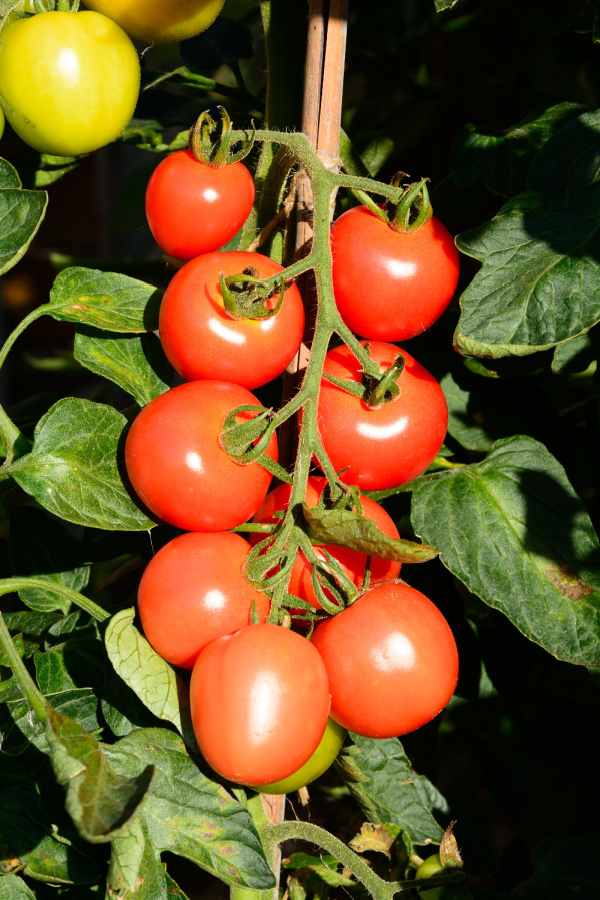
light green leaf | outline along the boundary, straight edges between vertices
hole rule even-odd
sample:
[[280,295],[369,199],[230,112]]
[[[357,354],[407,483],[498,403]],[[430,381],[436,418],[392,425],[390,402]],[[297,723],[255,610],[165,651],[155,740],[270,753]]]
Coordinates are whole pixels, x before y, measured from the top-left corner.
[[[0,275],[14,266],[24,255],[38,229],[45,214],[48,198],[45,191],[22,190],[20,180],[14,168],[4,160],[0,158]],[[3,16],[0,7],[0,21]]]

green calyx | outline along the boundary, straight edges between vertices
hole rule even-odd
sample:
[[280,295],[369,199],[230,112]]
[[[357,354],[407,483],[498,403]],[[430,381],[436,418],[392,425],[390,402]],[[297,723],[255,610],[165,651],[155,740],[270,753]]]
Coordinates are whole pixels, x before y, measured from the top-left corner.
[[[274,287],[258,277],[258,271],[253,267],[248,267],[242,273],[230,275],[226,277],[220,274],[219,283],[226,313],[233,319],[247,319],[256,320],[270,318],[278,312],[283,302],[285,291],[285,281],[282,277],[278,286]],[[279,293],[277,303],[273,306],[269,306],[269,301]]]
[[405,357],[400,353],[391,366],[380,375],[376,375],[363,371],[361,383],[340,379],[325,373],[323,377],[327,380],[343,390],[356,396],[370,409],[377,409],[399,397],[402,390],[397,382],[405,366]]
[[241,140],[232,132],[232,122],[225,108],[220,105],[221,119],[220,136],[212,136],[218,124],[213,120],[208,111],[204,111],[190,130],[188,145],[196,160],[211,167],[218,168],[237,162],[245,158],[252,148],[254,143],[255,130],[252,122],[252,134],[249,139],[241,141],[242,145],[241,149],[234,153],[231,148]]
[[[389,225],[396,231],[403,233],[411,233],[416,231],[432,217],[433,212],[427,187],[427,177],[414,184],[407,185],[400,201],[393,210]],[[396,180],[405,174],[400,172],[392,181],[393,185]]]

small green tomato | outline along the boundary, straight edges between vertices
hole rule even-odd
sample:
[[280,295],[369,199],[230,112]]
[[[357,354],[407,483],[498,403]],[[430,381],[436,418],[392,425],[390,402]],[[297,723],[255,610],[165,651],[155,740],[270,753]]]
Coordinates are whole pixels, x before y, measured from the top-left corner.
[[[426,858],[416,871],[416,879],[432,878],[443,871],[439,853]],[[442,886],[420,891],[418,896],[424,900],[439,900],[443,890]]]

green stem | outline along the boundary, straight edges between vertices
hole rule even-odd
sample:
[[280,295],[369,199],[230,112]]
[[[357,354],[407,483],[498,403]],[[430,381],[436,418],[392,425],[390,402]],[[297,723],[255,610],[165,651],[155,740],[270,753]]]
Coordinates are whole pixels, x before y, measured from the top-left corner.
[[0,433],[6,445],[6,459],[3,468],[7,468],[14,460],[15,458],[25,454],[30,448],[30,442],[25,438],[6,413],[3,407],[0,404]]
[[18,337],[24,332],[28,325],[47,313],[43,305],[35,309],[24,318],[9,335],[0,351],[0,368],[2,367],[10,350]]
[[24,664],[13,642],[3,617],[0,611],[0,647],[9,663],[15,677],[35,714],[44,725],[47,717],[45,700]]
[[45,579],[33,577],[14,577],[0,580],[0,596],[14,592],[29,589],[42,590],[56,595],[74,604],[100,622],[106,621],[111,616],[108,612],[88,598],[68,587]]

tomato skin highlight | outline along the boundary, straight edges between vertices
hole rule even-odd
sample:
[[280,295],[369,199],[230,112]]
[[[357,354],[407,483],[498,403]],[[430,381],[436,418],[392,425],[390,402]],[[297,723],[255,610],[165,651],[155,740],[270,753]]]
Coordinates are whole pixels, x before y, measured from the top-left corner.
[[129,0],[90,0],[85,5],[113,19],[134,39],[150,44],[174,43],[189,38],[207,29],[218,16],[223,6],[224,0],[160,0],[137,0],[133,3]]
[[[288,585],[289,592],[312,605],[317,609],[321,608],[314,591],[311,578],[312,568],[301,550],[292,568]],[[345,572],[358,588],[363,584],[367,555],[344,547],[331,545],[325,548],[341,564]],[[282,484],[268,494],[252,521],[259,523],[276,523],[275,512],[282,510],[287,510],[292,486],[286,484]],[[380,505],[366,496],[360,496],[364,517],[372,520],[382,532],[391,538],[399,539],[399,533],[392,519]],[[371,557],[371,585],[397,578],[402,565],[398,562]],[[316,506],[327,483],[327,478],[312,476],[308,479],[305,501],[309,508]],[[265,537],[258,533],[250,533],[249,539],[253,546]],[[315,552],[325,561],[325,555],[315,546]]]
[[310,639],[323,658],[328,674],[332,702],[330,715],[342,726],[355,733],[372,738],[389,738],[411,732],[433,719],[446,705],[453,693],[458,677],[458,655],[455,641],[447,622],[434,604],[420,592],[401,582],[389,582],[370,589],[349,607],[316,627]]
[[[301,345],[304,328],[304,306],[298,289],[294,283],[286,289],[281,309],[270,318],[256,320],[231,318],[225,311],[219,284],[219,274],[228,275],[242,272],[251,265],[257,269],[260,277],[266,278],[283,270],[279,264],[260,254],[248,252],[223,252],[205,253],[190,261],[177,272],[167,287],[160,309],[159,328],[162,346],[171,364],[186,380],[215,379],[231,381],[252,390],[276,378],[292,360]],[[279,293],[269,301],[269,307],[274,308],[279,298]]]
[[[382,490],[406,483],[424,472],[437,454],[443,443],[447,428],[448,412],[443,392],[435,378],[408,353],[391,344],[369,341],[369,353],[385,369],[402,353],[407,363],[397,382],[401,391],[400,396],[377,409],[369,409],[363,401],[323,379],[319,398],[318,427],[324,447],[336,471],[349,467],[340,476],[345,483],[358,485],[361,490]],[[338,378],[361,383],[361,368],[349,347],[342,346],[328,351],[323,371]]]
[[138,590],[138,610],[146,638],[159,655],[172,664],[183,668],[192,669],[199,653],[212,640],[251,624],[251,608],[254,601],[260,621],[265,621],[270,609],[270,600],[265,594],[251,587],[241,572],[251,546],[240,536],[231,532],[213,533],[191,532],[175,538],[158,551],[145,569]]
[[325,732],[317,748],[306,763],[293,774],[284,779],[264,785],[257,786],[253,785],[248,785],[261,793],[274,794],[282,794],[291,793],[311,783],[323,774],[333,763],[339,753],[348,731],[339,725],[333,719],[329,718]]
[[326,728],[330,702],[327,677],[324,664],[315,648],[305,638],[280,626],[266,624],[249,626],[233,634],[215,640],[200,653],[193,669],[190,690],[192,723],[199,748],[209,765],[222,776],[236,783],[262,785],[288,777],[306,763],[319,744]]
[[363,338],[390,341],[403,341],[423,332],[439,318],[451,301],[458,283],[459,257],[452,236],[441,222],[433,217],[414,233],[397,232],[363,206],[353,208],[342,214],[334,223],[331,230],[334,293],[340,314],[350,329]]
[[[173,388],[153,400],[138,414],[128,433],[125,446],[125,461],[128,475],[134,490],[146,506],[159,518],[185,530],[208,532],[225,531],[240,524],[254,514],[266,496],[272,475],[256,463],[241,465],[235,463],[219,445],[218,439],[224,419],[233,408],[248,404],[261,406],[254,395],[242,387],[221,381],[195,381]],[[277,441],[274,435],[267,448],[268,456],[277,460]]]
[[214,167],[198,161],[190,150],[186,149],[171,154],[160,162],[151,176],[146,191],[145,205],[148,224],[156,241],[164,252],[177,259],[188,260],[221,247],[235,235],[248,217],[254,201],[255,191],[253,179],[247,168],[240,161],[220,167]]
[[111,19],[92,11],[73,13],[56,11],[44,13],[9,23],[3,28],[0,46],[0,93],[14,112],[7,117],[10,125],[25,142],[40,152],[62,156],[73,156],[93,151],[116,139],[131,119],[137,102],[140,83],[140,65],[136,49],[125,32]]

